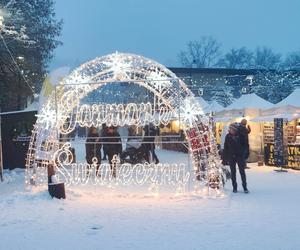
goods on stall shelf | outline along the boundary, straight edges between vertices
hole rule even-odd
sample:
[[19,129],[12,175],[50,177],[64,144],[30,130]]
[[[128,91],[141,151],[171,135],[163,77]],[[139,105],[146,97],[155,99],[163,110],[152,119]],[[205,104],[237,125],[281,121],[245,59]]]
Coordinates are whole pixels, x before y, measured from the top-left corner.
[[[284,130],[285,137],[287,140],[287,153],[286,166],[290,168],[300,169],[300,120],[299,118],[292,121],[288,122]],[[264,148],[264,152],[265,164],[269,166],[275,166],[274,155],[274,122],[265,122],[263,128]]]
[[[297,137],[300,137],[300,126],[298,130],[299,131],[297,134],[296,129],[296,121],[292,121],[287,124],[285,131],[288,143],[295,143]],[[269,122],[265,122],[264,125],[263,133],[264,135],[264,142],[265,144],[270,143],[274,143],[274,123]]]
[[299,144],[300,144],[300,119],[298,119],[296,129],[296,143]]

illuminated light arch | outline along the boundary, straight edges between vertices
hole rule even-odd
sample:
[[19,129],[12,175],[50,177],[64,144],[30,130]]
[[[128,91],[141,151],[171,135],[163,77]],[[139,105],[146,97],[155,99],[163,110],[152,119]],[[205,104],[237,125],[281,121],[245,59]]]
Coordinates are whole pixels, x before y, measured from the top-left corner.
[[[34,127],[30,143],[26,161],[26,184],[43,184],[47,182],[47,172],[45,167],[49,164],[53,163],[53,155],[59,149],[58,134],[58,127],[65,123],[67,117],[70,124],[72,117],[71,115],[81,100],[91,92],[96,89],[115,82],[129,82],[143,87],[149,91],[160,100],[164,108],[174,112],[179,110],[180,117],[176,117],[184,124],[183,129],[187,139],[189,147],[189,151],[196,174],[196,179],[201,183],[207,186],[215,180],[214,177],[220,173],[221,169],[215,141],[212,130],[212,125],[210,117],[205,115],[200,105],[195,98],[193,94],[183,81],[177,77],[174,73],[162,65],[154,61],[138,55],[122,53],[117,52],[112,54],[95,59],[84,64],[77,68],[68,76],[62,80],[43,105],[38,115],[37,121]],[[66,129],[66,134],[72,130]]]

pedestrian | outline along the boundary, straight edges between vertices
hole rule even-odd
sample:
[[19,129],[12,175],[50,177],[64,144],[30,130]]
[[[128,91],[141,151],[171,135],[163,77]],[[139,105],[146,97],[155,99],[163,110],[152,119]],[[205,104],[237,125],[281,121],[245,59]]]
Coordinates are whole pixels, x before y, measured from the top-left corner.
[[242,119],[240,123],[239,132],[242,138],[241,138],[243,150],[243,156],[245,163],[245,168],[248,168],[246,163],[249,156],[250,149],[249,142],[249,135],[251,132],[251,128],[248,124],[247,126],[247,121],[246,119]]
[[230,167],[231,173],[231,177],[233,189],[233,192],[236,193],[237,191],[236,170],[236,163],[238,166],[242,182],[242,185],[245,193],[249,193],[247,186],[245,168],[245,163],[243,154],[243,150],[241,140],[241,138],[238,133],[238,129],[239,129],[237,124],[231,124],[229,127],[229,131],[225,138],[224,148],[223,155],[223,164],[225,165],[228,163]]
[[144,134],[143,143],[144,159],[145,157],[146,161],[150,163],[150,153],[151,151],[152,158],[155,162],[155,164],[159,164],[159,160],[155,152],[155,136],[159,133],[153,124],[149,124],[144,127]]
[[103,156],[102,160],[107,160],[107,144],[106,144],[103,142],[107,141],[107,138],[104,137],[107,137],[107,130],[108,128],[105,122],[104,124],[103,122],[102,126],[101,135],[101,139],[103,143],[103,152]]
[[93,164],[93,158],[95,158],[97,159],[96,168],[96,175],[98,175],[99,168],[101,163],[101,144],[100,140],[99,135],[96,128],[95,127],[91,127],[90,129],[89,127],[88,134],[86,140],[85,146],[86,150],[86,160],[89,165]]
[[117,130],[117,127],[111,126],[107,129],[107,152],[109,164],[110,164],[113,177],[116,177],[116,166],[114,162],[113,163],[113,159],[115,155],[117,156],[121,154],[122,152],[122,146],[121,139],[120,135]]

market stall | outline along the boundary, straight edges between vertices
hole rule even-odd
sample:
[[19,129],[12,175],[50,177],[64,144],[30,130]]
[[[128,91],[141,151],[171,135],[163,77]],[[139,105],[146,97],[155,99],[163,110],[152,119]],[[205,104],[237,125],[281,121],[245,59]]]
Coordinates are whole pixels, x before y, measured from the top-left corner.
[[227,133],[229,124],[235,122],[240,122],[243,118],[247,119],[249,124],[251,128],[251,132],[249,136],[250,148],[250,155],[248,161],[253,162],[258,161],[260,157],[263,153],[263,146],[262,142],[263,138],[263,129],[261,123],[253,120],[255,118],[261,116],[262,111],[273,107],[273,104],[254,94],[245,94],[238,99],[230,105],[221,111],[217,112],[215,118],[216,122],[216,126],[217,142],[222,146],[224,143],[225,136]]
[[[183,132],[184,129],[183,124],[179,122],[178,117],[175,115],[168,125],[162,125],[160,128],[160,132],[161,140],[165,143],[162,143],[162,148],[164,149],[177,151],[182,152],[188,152],[186,143],[183,143],[186,139]],[[207,102],[200,96],[199,96],[195,98],[198,103],[200,104],[203,111],[203,113],[208,113],[213,112],[211,105]],[[179,112],[183,112],[178,110],[178,114],[176,115],[180,116]]]
[[33,129],[33,125],[36,119],[37,109],[37,103],[33,103],[32,105],[23,110],[10,112],[0,113],[0,133],[1,137],[0,142],[0,159],[1,169],[25,168],[25,160],[27,152],[32,129]]
[[296,89],[292,94],[285,99],[273,106],[273,108],[261,111],[261,115],[253,119],[254,122],[262,123],[263,129],[264,158],[265,164],[270,166],[274,166],[274,118],[283,118],[285,122],[284,131],[284,135],[286,139],[287,155],[287,161],[286,165],[291,168],[300,169],[300,106],[299,100],[300,94],[300,90]]

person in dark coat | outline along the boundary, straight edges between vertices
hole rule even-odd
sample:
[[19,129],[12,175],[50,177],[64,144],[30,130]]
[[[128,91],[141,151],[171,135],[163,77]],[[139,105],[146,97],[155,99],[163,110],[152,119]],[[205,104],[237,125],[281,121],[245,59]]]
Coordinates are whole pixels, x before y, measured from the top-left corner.
[[117,127],[111,126],[107,128],[107,143],[108,141],[107,148],[107,152],[109,164],[110,164],[113,176],[116,177],[116,166],[114,166],[112,161],[115,154],[116,155],[120,155],[122,152],[122,146],[121,139],[120,135],[117,130]]
[[[106,124],[104,122],[102,125],[101,135],[102,139],[101,137],[102,142],[105,142],[106,140],[105,136],[106,138],[107,136],[107,130],[108,128]],[[102,160],[107,160],[107,144],[103,143],[103,156]]]
[[226,136],[225,139],[223,155],[223,162],[224,166],[227,162],[229,164],[231,171],[231,177],[233,189],[234,194],[235,193],[237,192],[236,171],[236,163],[238,166],[242,182],[242,185],[245,193],[248,193],[246,178],[245,167],[245,163],[243,153],[243,149],[241,141],[241,137],[238,134],[238,126],[235,124],[231,124],[229,128],[229,132]]
[[250,149],[249,144],[249,134],[251,133],[251,129],[249,125],[247,127],[247,121],[246,119],[242,119],[240,124],[239,131],[242,137],[243,156],[243,157],[245,161],[245,168],[247,168],[247,167],[246,163],[249,156]]
[[86,150],[86,160],[88,164],[92,164],[93,162],[93,160],[94,156],[97,160],[96,174],[98,174],[100,163],[101,165],[101,145],[99,135],[96,128],[95,127],[91,127],[90,129],[89,127],[88,134],[86,140],[85,146]]
[[144,132],[145,132],[143,140],[143,145],[142,145],[144,153],[144,157],[146,160],[146,161],[150,163],[150,151],[152,156],[152,157],[156,164],[160,163],[159,162],[159,160],[155,152],[155,137],[158,133],[157,129],[153,126],[155,125],[149,124],[151,125],[146,125],[144,128]]

